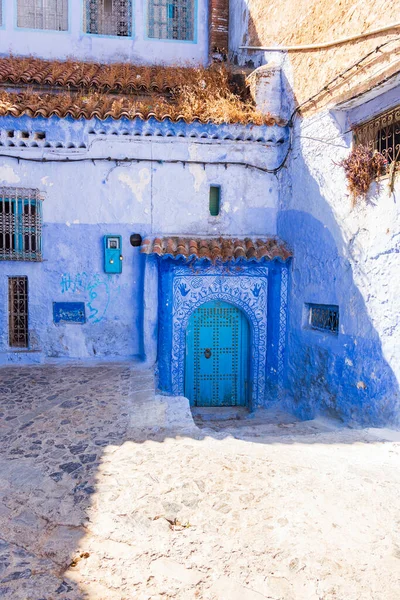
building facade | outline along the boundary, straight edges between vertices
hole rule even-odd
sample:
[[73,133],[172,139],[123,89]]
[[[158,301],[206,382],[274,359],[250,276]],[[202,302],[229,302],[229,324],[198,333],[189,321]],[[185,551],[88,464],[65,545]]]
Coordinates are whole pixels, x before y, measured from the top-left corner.
[[[399,72],[395,59],[396,39],[392,32],[382,34],[379,61],[365,45],[369,39],[352,44],[352,56],[340,49],[324,50],[326,69],[321,85],[311,75],[306,86],[304,55],[271,50],[284,30],[268,31],[264,21],[272,15],[274,2],[240,4],[219,2],[133,3],[126,1],[49,1],[42,4],[18,1],[2,6],[0,45],[0,211],[1,363],[73,360],[133,360],[157,369],[162,392],[188,396],[194,405],[244,405],[253,410],[279,401],[305,419],[324,412],[355,423],[399,423],[399,224],[397,163],[399,142]],[[387,156],[386,173],[372,185],[365,199],[352,206],[344,170],[339,164],[360,141]],[[228,57],[237,67],[183,68],[176,64],[223,61]],[[328,52],[340,52],[336,71],[332,71],[334,62]],[[318,58],[308,55],[308,68]],[[215,99],[212,111],[206,97]]]
[[[320,1],[283,2],[251,0],[245,3],[231,0],[231,59],[238,63],[260,65],[281,81],[284,114],[291,119],[292,145],[287,170],[282,171],[278,232],[292,248],[294,256],[290,296],[287,381],[289,404],[301,417],[309,417],[324,411],[354,422],[399,423],[400,346],[399,303],[400,256],[399,237],[400,226],[398,165],[400,137],[400,100],[398,2],[389,3],[384,0],[357,6],[349,0],[339,3]],[[387,160],[387,170],[371,186],[365,199],[353,204],[344,170],[340,163],[360,144],[382,153]],[[337,333],[312,327],[312,307],[325,305],[327,316],[331,307],[338,316]],[[358,35],[357,39],[338,43],[334,41]]]
[[141,3],[130,0],[0,0],[0,54],[31,55],[47,59],[72,59],[86,61],[113,62],[129,62],[137,64],[207,64],[210,51],[228,52],[228,0],[147,0]]

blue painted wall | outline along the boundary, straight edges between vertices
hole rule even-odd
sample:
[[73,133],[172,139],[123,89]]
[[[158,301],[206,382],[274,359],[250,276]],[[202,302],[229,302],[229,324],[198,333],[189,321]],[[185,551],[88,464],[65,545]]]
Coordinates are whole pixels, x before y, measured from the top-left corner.
[[[366,201],[360,201],[353,210],[343,169],[338,164],[349,152],[352,140],[349,123],[357,122],[357,110],[344,108],[339,112],[326,112],[295,121],[294,144],[288,171],[281,174],[281,210],[278,217],[278,233],[295,250],[292,264],[288,338],[288,362],[286,386],[286,406],[303,418],[312,418],[319,414],[335,415],[347,422],[359,424],[396,425],[400,423],[399,389],[400,373],[400,212],[399,208],[400,182],[397,176],[393,194],[388,189],[388,177],[372,186]],[[338,335],[311,329],[308,322],[307,303],[339,305],[340,322]],[[365,105],[359,98],[361,118],[365,120],[388,106],[384,95]]]
[[[157,292],[145,291],[145,259],[128,241],[132,233],[147,235],[264,235],[276,233],[278,204],[278,183],[275,176],[262,170],[276,166],[284,149],[279,140],[287,135],[286,128],[207,125],[135,120],[80,121],[23,117],[19,119],[9,117],[0,119],[0,186],[38,188],[43,195],[43,263],[0,261],[0,362],[42,361],[79,358],[90,359],[145,359],[154,363],[157,340],[154,321],[157,310]],[[8,276],[25,275],[29,278],[30,352],[11,350],[8,345],[8,313],[7,290]],[[121,275],[104,274],[104,234],[122,235],[123,270]],[[85,302],[87,319],[85,324],[53,324],[53,302],[81,302]],[[209,213],[209,187],[212,183],[222,185],[221,215],[212,218]],[[34,134],[39,131],[45,134],[45,139],[37,140]],[[242,162],[261,169],[232,164]],[[17,160],[13,156],[37,161]],[[39,162],[44,155],[48,162]]]

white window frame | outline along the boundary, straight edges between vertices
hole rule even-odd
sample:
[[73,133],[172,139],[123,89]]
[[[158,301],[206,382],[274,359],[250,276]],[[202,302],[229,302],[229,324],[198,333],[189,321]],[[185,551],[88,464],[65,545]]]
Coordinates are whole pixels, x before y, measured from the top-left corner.
[[15,0],[16,18],[16,24],[18,29],[38,30],[45,31],[68,32],[69,28],[70,4],[69,0]]

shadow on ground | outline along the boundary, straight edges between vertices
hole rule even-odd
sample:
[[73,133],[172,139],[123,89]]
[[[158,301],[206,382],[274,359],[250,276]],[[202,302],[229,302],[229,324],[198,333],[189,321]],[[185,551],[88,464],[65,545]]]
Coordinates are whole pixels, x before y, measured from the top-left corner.
[[[398,495],[400,481],[399,446],[395,443],[377,443],[388,438],[388,432],[348,429],[329,422],[301,422],[279,411],[260,413],[254,418],[236,419],[236,414],[210,422],[206,413],[197,414],[195,427],[187,406],[181,400],[155,396],[151,373],[116,364],[87,367],[50,366],[0,369],[0,418],[1,438],[0,483],[0,597],[18,600],[188,598],[258,600],[265,598],[308,600],[345,598],[397,599],[400,549]],[[164,422],[167,428],[154,428],[149,425]]]

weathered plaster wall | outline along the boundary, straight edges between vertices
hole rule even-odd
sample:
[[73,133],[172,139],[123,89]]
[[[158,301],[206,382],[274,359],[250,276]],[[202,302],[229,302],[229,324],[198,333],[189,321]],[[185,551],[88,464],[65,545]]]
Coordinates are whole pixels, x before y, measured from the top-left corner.
[[[275,52],[239,51],[239,45],[266,46],[278,46],[308,44],[328,41],[369,31],[399,21],[400,0],[377,0],[373,2],[346,0],[335,2],[322,0],[231,0],[230,13],[230,53],[242,63],[252,61],[256,66],[272,61],[281,60],[287,63],[286,73],[297,103],[301,103],[321,89],[331,80],[345,69],[384,42],[399,37],[399,29],[375,35],[366,39],[321,50],[294,52],[287,55]],[[397,68],[400,44],[397,40],[373,55],[359,68],[353,70],[322,95],[307,110],[314,111],[342,95],[349,95],[370,78],[385,76]]]
[[[281,173],[282,194],[277,233],[293,247],[294,257],[289,308],[288,369],[287,387],[290,407],[303,417],[311,417],[321,411],[335,414],[349,421],[381,424],[400,424],[399,384],[400,380],[400,211],[399,207],[400,181],[397,177],[393,194],[389,193],[387,178],[372,186],[368,199],[352,209],[343,169],[337,163],[348,154],[351,144],[351,132],[347,133],[350,119],[353,123],[379,112],[390,100],[389,93],[365,104],[361,102],[349,112],[324,112],[307,119],[295,120],[294,144],[288,168]],[[338,304],[340,313],[340,330],[338,335],[311,330],[308,325],[305,303]]]
[[69,57],[86,61],[147,63],[147,64],[174,64],[197,63],[205,64],[208,60],[208,0],[197,0],[196,5],[195,42],[149,39],[147,35],[146,12],[146,2],[133,2],[133,37],[121,37],[84,34],[83,29],[83,0],[69,0],[69,31],[61,32],[21,29],[16,27],[16,1],[7,0],[3,4],[3,27],[0,27],[0,55],[31,55],[43,58],[64,60]]
[[[280,173],[280,211],[278,217],[278,233],[294,250],[293,268],[290,279],[287,371],[287,406],[305,419],[325,411],[355,423],[400,424],[399,386],[400,378],[400,331],[399,314],[400,248],[399,244],[400,214],[398,201],[400,184],[397,176],[393,195],[389,193],[387,179],[372,187],[368,200],[352,210],[343,169],[337,165],[348,154],[352,144],[351,126],[362,122],[398,104],[400,96],[397,77],[399,42],[394,41],[347,74],[301,111],[304,118],[295,115],[293,132],[293,148],[286,166]],[[238,62],[259,65],[281,64],[282,117],[289,117],[296,106],[323,88],[327,82],[383,42],[398,37],[399,30],[321,51],[289,53],[239,51],[239,45],[288,45],[321,42],[369,30],[398,21],[400,2],[355,3],[345,0],[338,3],[319,1],[282,2],[255,0],[231,0],[230,41],[231,54]],[[340,335],[316,331],[309,328],[307,303],[339,305]]]
[[[43,263],[1,261],[0,267],[0,360],[38,360],[61,357],[70,358],[117,358],[140,357],[154,362],[156,339],[156,294],[154,289],[144,298],[144,257],[128,243],[130,234],[250,235],[263,236],[276,233],[278,198],[278,182],[276,176],[250,167],[272,168],[278,164],[285,145],[287,129],[276,127],[221,127],[218,132],[233,139],[212,139],[217,135],[214,126],[137,122],[50,120],[1,118],[1,139],[5,145],[0,153],[0,186],[39,188],[43,194]],[[28,275],[29,281],[31,352],[10,352],[8,347],[7,278],[14,275]],[[55,325],[52,320],[52,301],[82,301],[86,303],[87,323],[83,325]],[[122,275],[106,275],[103,271],[103,236],[108,233],[122,235],[124,260]],[[222,194],[221,214],[217,217],[209,217],[209,184],[221,184]],[[74,164],[63,162],[30,162],[4,156],[6,154],[38,159],[44,156],[49,160],[85,160]],[[46,138],[40,142],[41,148],[28,147],[35,131],[45,132]],[[21,138],[20,131],[29,132],[30,138]],[[231,165],[241,161],[241,166]]]

